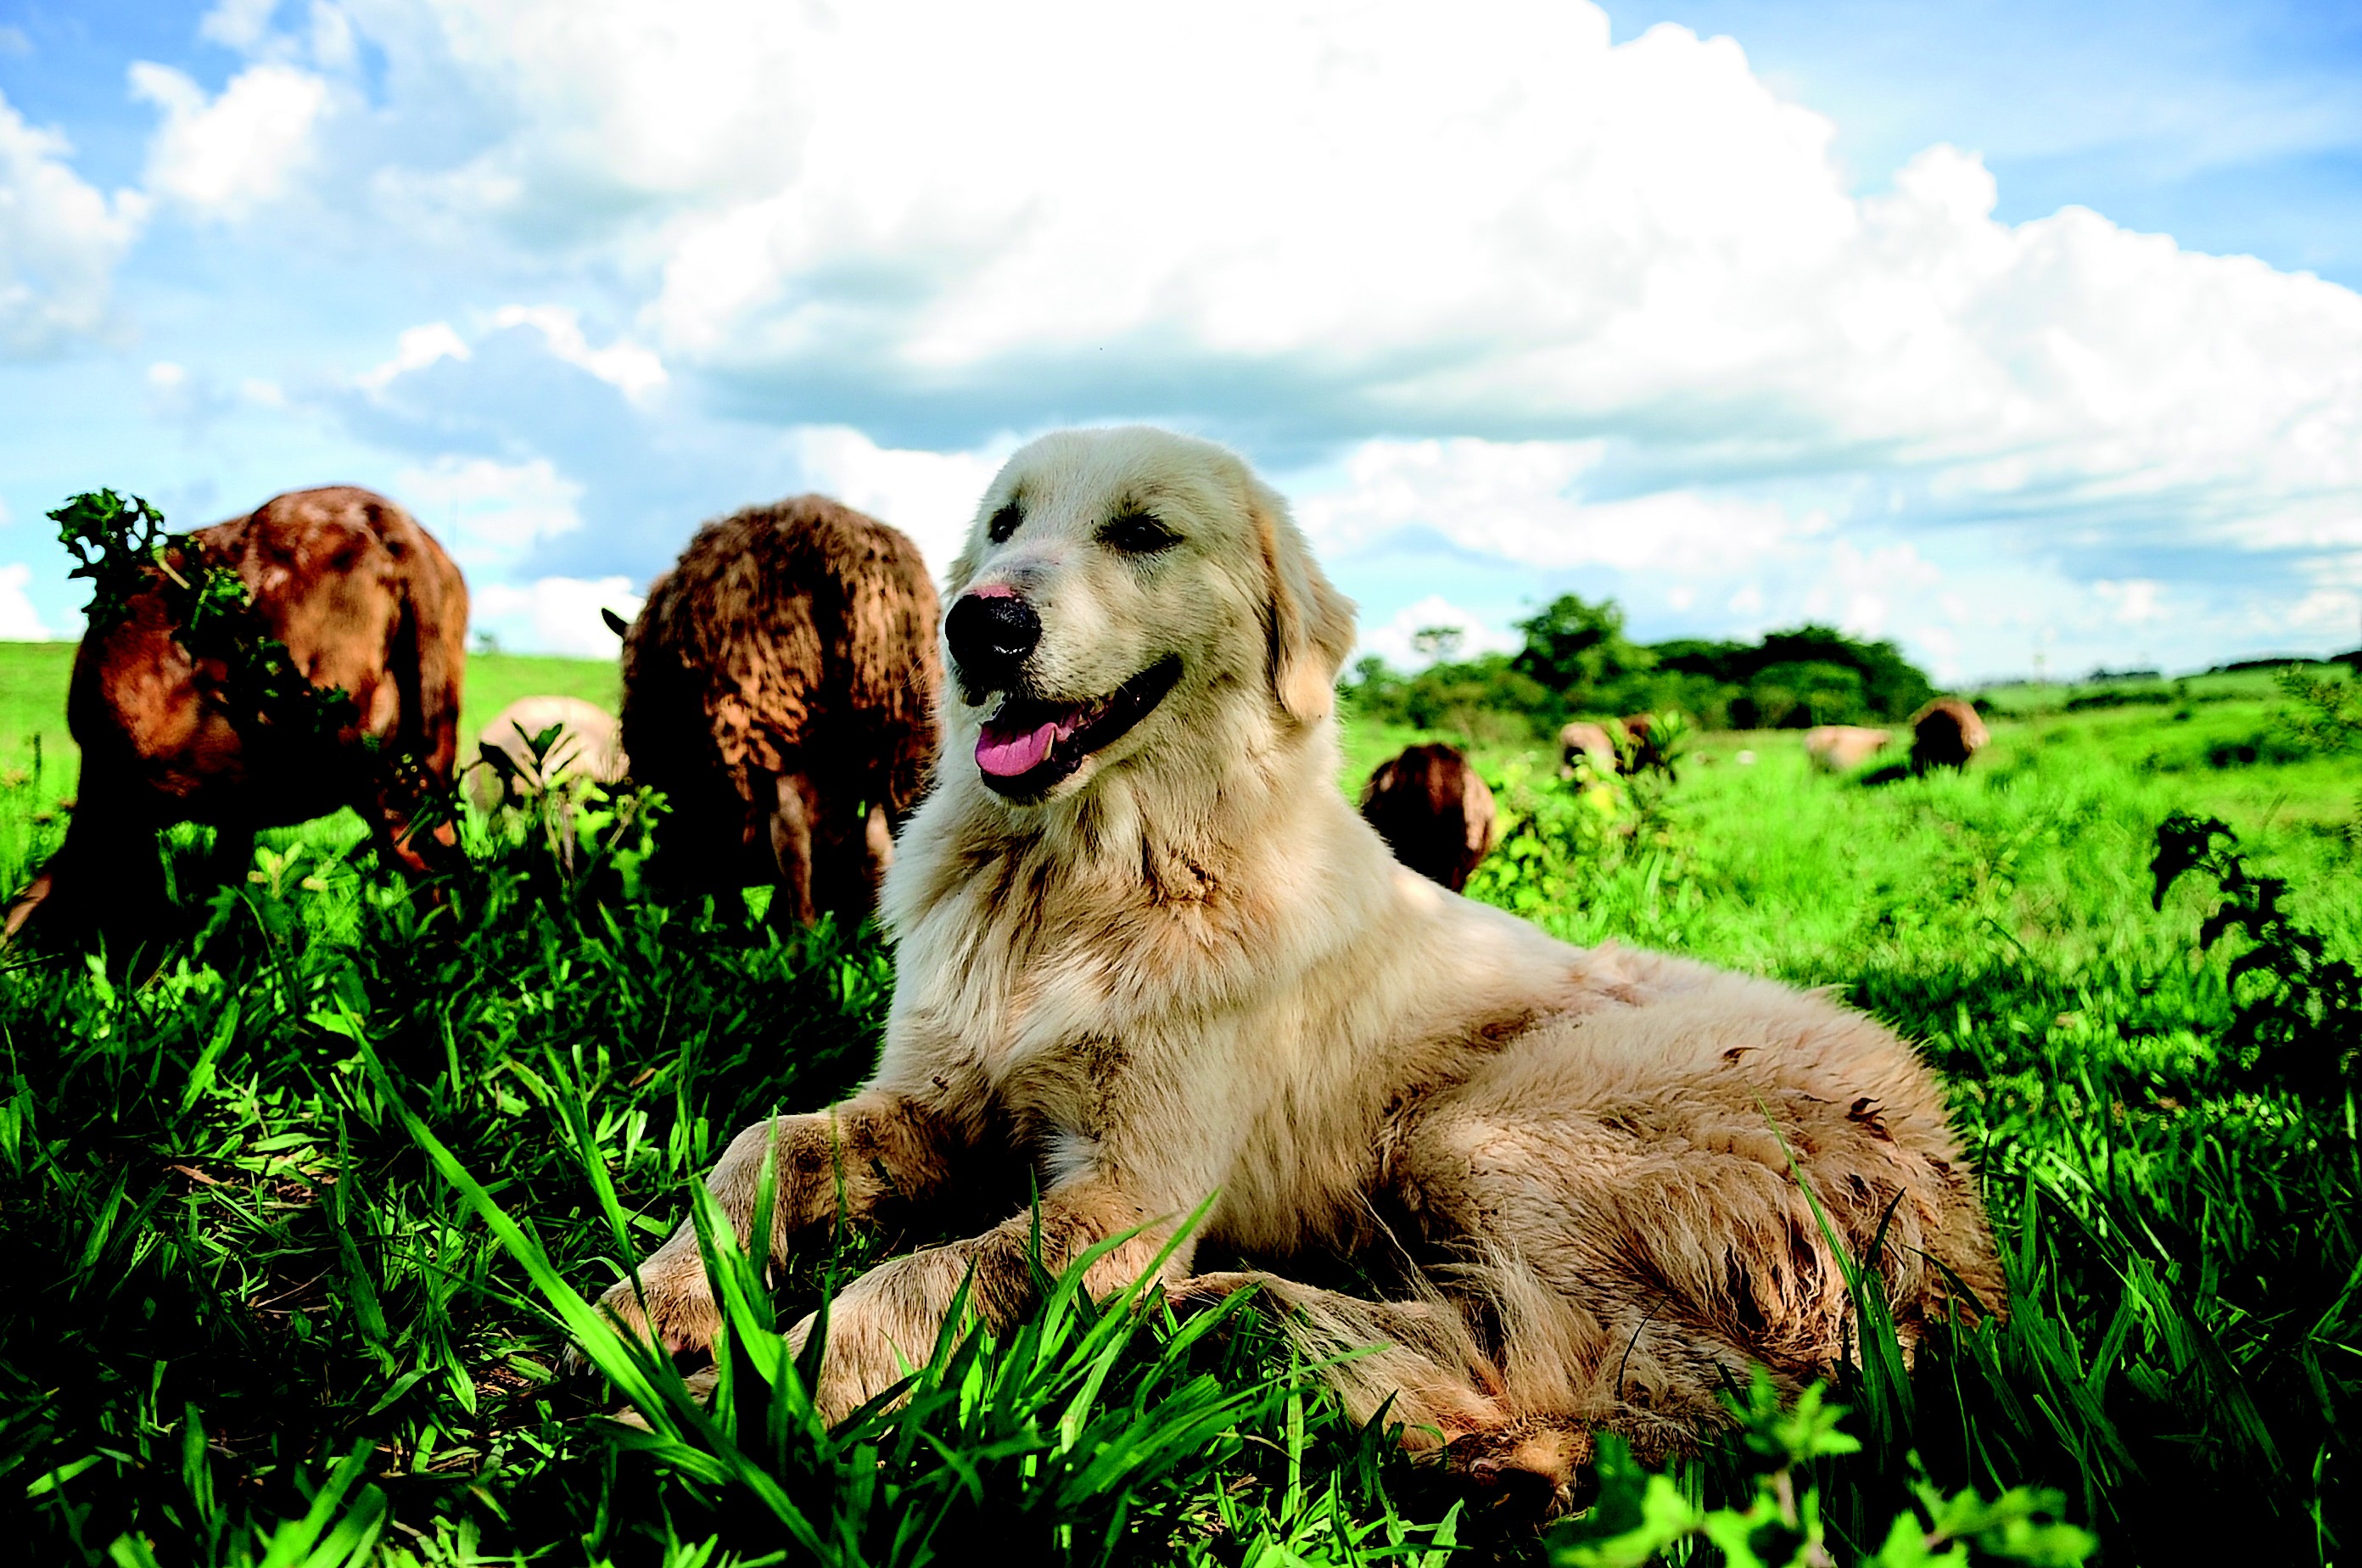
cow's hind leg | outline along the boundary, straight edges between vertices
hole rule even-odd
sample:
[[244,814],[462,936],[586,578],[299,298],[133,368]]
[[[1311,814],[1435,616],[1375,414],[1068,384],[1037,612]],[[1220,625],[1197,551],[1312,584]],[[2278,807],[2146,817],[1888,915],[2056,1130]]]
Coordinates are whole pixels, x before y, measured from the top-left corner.
[[813,885],[815,829],[821,806],[806,776],[791,773],[778,776],[774,781],[774,804],[768,817],[768,839],[778,878],[769,916],[775,924],[792,920],[797,925],[809,926],[818,919]]

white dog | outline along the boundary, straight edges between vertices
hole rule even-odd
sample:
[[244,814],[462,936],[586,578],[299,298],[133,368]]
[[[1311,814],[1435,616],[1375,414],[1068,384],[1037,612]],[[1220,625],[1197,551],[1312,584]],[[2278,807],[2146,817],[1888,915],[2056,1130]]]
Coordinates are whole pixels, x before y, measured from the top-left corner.
[[[1653,1454],[1692,1443],[1723,1417],[1716,1391],[1762,1362],[1789,1384],[1831,1369],[1851,1342],[1848,1286],[1805,1187],[1856,1256],[1871,1255],[1906,1339],[1965,1288],[1992,1310],[2002,1285],[1985,1220],[1931,1075],[1889,1031],[1819,996],[1637,950],[1574,948],[1403,869],[1339,792],[1332,680],[1354,637],[1351,605],[1326,582],[1280,500],[1222,448],[1147,428],[1057,433],[1021,450],[991,484],[951,579],[943,754],[933,791],[904,831],[882,897],[898,947],[897,988],[877,1072],[847,1103],[747,1130],[709,1179],[744,1231],[767,1150],[779,1149],[775,1255],[791,1238],[892,1200],[936,1204],[1013,1153],[1039,1176],[1041,1261],[1054,1273],[1098,1242],[1129,1234],[1089,1275],[1105,1290],[1135,1278],[1209,1195],[1211,1215],[1164,1265],[1168,1295],[1214,1295],[1255,1283],[1314,1346],[1385,1345],[1331,1374],[1356,1417],[1390,1406],[1411,1444],[1441,1445],[1477,1479],[1538,1478],[1562,1495],[1603,1429]],[[988,1325],[1021,1315],[1032,1290],[1021,1195],[995,1229],[879,1264],[837,1297],[825,1345],[821,1403],[844,1413],[924,1359],[964,1279]],[[604,1304],[678,1348],[709,1342],[718,1321],[687,1225],[644,1264],[645,1306],[621,1283]],[[1398,1282],[1371,1300],[1262,1273],[1193,1274],[1209,1246],[1279,1268],[1293,1257],[1344,1255]]]

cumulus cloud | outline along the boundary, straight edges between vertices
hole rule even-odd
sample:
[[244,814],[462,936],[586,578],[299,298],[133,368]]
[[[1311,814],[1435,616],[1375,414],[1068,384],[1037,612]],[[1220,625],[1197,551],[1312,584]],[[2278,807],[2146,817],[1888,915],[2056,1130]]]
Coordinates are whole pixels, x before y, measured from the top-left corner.
[[203,217],[235,221],[287,194],[315,157],[315,132],[329,105],[330,89],[326,78],[290,65],[269,61],[246,68],[212,98],[187,74],[167,66],[143,61],[131,65],[129,78],[133,96],[156,105],[164,115],[149,146],[146,178],[149,190]]
[[[2362,295],[2245,258],[2199,255],[2077,207],[2015,226],[1996,220],[1994,179],[1972,152],[1930,147],[1865,197],[1831,156],[1832,126],[1771,89],[1735,43],[1664,26],[1617,45],[1600,9],[1570,0],[1477,0],[1443,28],[1411,0],[1213,0],[1182,14],[1051,0],[981,9],[936,0],[649,7],[615,0],[221,1],[202,27],[247,62],[216,97],[168,72],[145,79],[165,114],[151,170],[158,191],[225,215],[306,188],[394,237],[540,280],[511,304],[455,301],[347,387],[353,428],[436,462],[546,470],[586,528],[532,532],[501,569],[584,580],[661,564],[694,517],[809,483],[909,529],[940,566],[1012,433],[1082,418],[1153,417],[1233,440],[1286,479],[1308,525],[1345,574],[1388,552],[1517,569],[1518,591],[1612,592],[1703,632],[1815,615],[1981,662],[2013,649],[2136,636],[2166,604],[2184,635],[2253,638],[2307,593],[2349,591],[2362,567]],[[1429,592],[1500,624],[1511,607],[1396,571],[1384,615]],[[337,111],[361,91],[355,32],[374,50],[367,116]]]
[[944,453],[882,448],[858,431],[842,425],[800,428],[794,437],[804,476],[811,486],[900,529],[913,539],[938,580],[965,539],[985,487],[1018,444],[1009,437],[977,451]]
[[427,464],[404,468],[393,481],[405,504],[437,536],[462,569],[500,573],[515,567],[541,544],[582,527],[578,506],[583,486],[561,474],[546,458],[509,464],[490,458],[446,455]]
[[2119,580],[2100,580],[2092,584],[2093,591],[2115,619],[2129,625],[2137,625],[2163,619],[2169,612],[2161,602],[2163,585],[2155,580],[2131,579]]
[[51,635],[40,620],[28,592],[32,579],[31,569],[24,564],[0,564],[0,640],[35,641],[48,639]]
[[1446,658],[1469,659],[1491,653],[1514,651],[1522,646],[1520,637],[1437,595],[1431,594],[1402,608],[1383,624],[1364,627],[1355,657],[1374,655],[1397,668],[1415,670]]
[[608,610],[628,624],[645,602],[623,576],[590,580],[546,576],[521,585],[493,583],[473,592],[471,599],[471,630],[491,635],[502,647],[589,657],[616,657],[621,641],[608,626],[602,613]]
[[[539,332],[552,357],[587,371],[636,400],[644,399],[664,386],[668,378],[661,359],[646,348],[620,337],[603,348],[591,348],[580,325],[578,312],[568,306],[509,304],[494,312],[491,324],[495,331],[526,326]],[[464,344],[458,357],[467,357]]]
[[266,39],[272,17],[279,6],[279,0],[221,0],[199,20],[199,37],[241,51],[253,50]]
[[1358,445],[1343,461],[1343,484],[1303,492],[1294,507],[1299,521],[1323,547],[1348,550],[1405,527],[1430,529],[1461,547],[1534,566],[1559,569],[1589,566],[1685,571],[1741,566],[1798,535],[1826,530],[1826,516],[1792,520],[1777,503],[1679,489],[1600,501],[1585,500],[1583,482],[1600,467],[1606,447],[1601,441],[1498,443],[1461,437],[1453,440],[1374,440]]
[[146,205],[137,193],[118,193],[111,199],[81,179],[70,165],[70,143],[54,131],[28,126],[4,95],[0,95],[0,358],[35,357],[103,330],[109,319],[112,271],[138,234]]
[[472,358],[473,348],[447,322],[437,321],[405,329],[399,334],[392,356],[355,378],[356,384],[370,391],[381,391],[401,376],[425,368],[445,358],[464,361]]
[[2247,545],[2295,536],[2347,548],[2362,469],[2362,297],[2245,259],[2199,256],[2077,208],[2014,227],[1993,220],[1994,182],[1973,154],[1930,148],[1876,197],[1856,197],[1830,154],[1830,123],[1773,94],[1734,42],[1662,26],[1617,46],[1600,9],[1555,0],[1495,0],[1459,9],[1448,29],[1412,0],[1213,0],[1181,17],[1066,0],[982,9],[920,0],[659,12],[613,0],[524,0],[500,7],[381,0],[362,14],[384,47],[504,127],[458,161],[396,171],[455,208],[498,215],[563,204],[562,244],[602,230],[608,255],[657,280],[645,318],[664,363],[721,379],[750,407],[795,424],[841,418],[952,446],[1088,412],[1182,416],[1298,441],[1336,442],[1421,426],[1494,437],[1621,438],[1661,471],[1904,472],[1931,519],[2081,511],[2130,528]]

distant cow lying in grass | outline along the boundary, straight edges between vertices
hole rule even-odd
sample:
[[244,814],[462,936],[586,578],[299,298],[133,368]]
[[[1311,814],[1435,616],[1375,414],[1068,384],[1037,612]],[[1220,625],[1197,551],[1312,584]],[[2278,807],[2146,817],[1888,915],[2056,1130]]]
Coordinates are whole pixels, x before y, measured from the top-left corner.
[[1616,737],[1602,724],[1585,721],[1575,721],[1563,725],[1559,737],[1562,756],[1561,774],[1562,778],[1573,778],[1578,758],[1587,760],[1595,775],[1612,775],[1617,770],[1617,748]]
[[1414,745],[1374,769],[1363,792],[1360,810],[1403,864],[1457,893],[1494,844],[1496,812],[1492,792],[1461,752],[1444,744]]
[[[242,875],[259,829],[304,822],[352,805],[371,827],[383,860],[415,875],[456,857],[450,823],[414,834],[410,822],[425,796],[452,785],[467,621],[467,592],[458,569],[400,506],[362,488],[332,487],[282,493],[252,513],[171,541],[160,564],[146,567],[120,617],[87,635],[76,654],[68,697],[68,724],[83,753],[77,801],[64,844],[11,907],[0,936],[12,937],[31,922],[70,939],[95,932],[132,942],[149,937],[167,900],[156,833],[191,820],[217,828],[216,867]],[[292,668],[315,689],[341,690],[350,702],[316,731],[253,711],[228,660],[193,659],[168,599],[168,585],[202,582],[213,567],[229,568],[251,597],[253,627],[283,645]]]
[[1831,773],[1849,773],[1861,767],[1893,740],[1892,730],[1847,725],[1820,725],[1805,732],[1805,747],[1808,759],[1817,767]]
[[1640,712],[1601,723],[1584,721],[1570,722],[1560,730],[1561,778],[1573,778],[1578,757],[1587,759],[1595,774],[1636,774],[1657,769],[1672,778],[1675,769],[1669,740],[1672,727],[1651,713]]
[[917,547],[901,533],[824,497],[812,495],[745,510],[701,528],[672,571],[658,580],[624,639],[622,735],[639,783],[664,791],[669,807],[657,826],[651,878],[680,893],[731,893],[757,883],[777,887],[775,911],[808,925],[826,910],[855,922],[868,914],[892,849],[891,832],[918,802],[935,745],[937,597]]
[[1970,703],[1955,697],[1940,697],[1928,703],[1914,717],[1910,767],[1916,774],[1938,767],[1960,769],[1989,741],[1989,729]]
[[[488,816],[519,803],[531,792],[554,791],[562,798],[555,801],[550,823],[560,861],[571,865],[574,796],[583,786],[617,786],[629,771],[616,716],[583,699],[557,695],[522,697],[506,707],[478,734],[477,756],[467,768],[469,798]],[[533,743],[553,728],[558,733],[536,760]]]

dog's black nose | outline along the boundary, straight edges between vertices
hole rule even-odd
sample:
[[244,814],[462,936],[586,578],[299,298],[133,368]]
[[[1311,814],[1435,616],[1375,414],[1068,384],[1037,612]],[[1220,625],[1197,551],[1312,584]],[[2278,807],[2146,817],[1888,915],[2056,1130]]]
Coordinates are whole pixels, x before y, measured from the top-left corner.
[[1011,592],[965,594],[951,610],[945,623],[946,640],[964,680],[990,690],[1011,683],[1022,662],[1037,645],[1043,628],[1032,605]]

